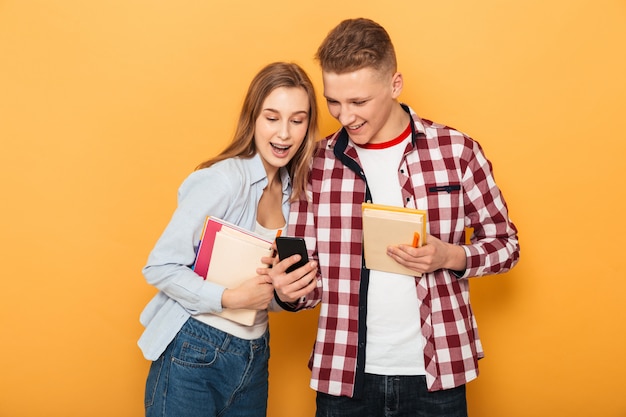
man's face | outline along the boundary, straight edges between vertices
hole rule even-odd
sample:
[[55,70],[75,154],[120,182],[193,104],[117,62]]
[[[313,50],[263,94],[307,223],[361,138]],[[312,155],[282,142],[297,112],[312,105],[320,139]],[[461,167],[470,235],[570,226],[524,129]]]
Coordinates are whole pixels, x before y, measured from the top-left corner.
[[392,139],[396,128],[389,119],[393,110],[398,104],[396,99],[399,95],[402,85],[402,78],[399,73],[389,74],[367,67],[351,72],[339,74],[331,72],[323,72],[324,94],[330,114],[346,129],[352,141],[358,145],[380,143]]

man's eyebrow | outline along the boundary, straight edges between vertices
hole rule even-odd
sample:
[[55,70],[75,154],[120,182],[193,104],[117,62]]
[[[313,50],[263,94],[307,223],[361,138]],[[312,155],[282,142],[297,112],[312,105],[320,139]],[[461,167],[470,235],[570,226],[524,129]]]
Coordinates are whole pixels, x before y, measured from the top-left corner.
[[[344,100],[348,102],[363,101],[367,100],[371,97],[367,96],[362,96],[364,97],[351,97]],[[328,101],[339,101],[339,100],[326,95],[324,95],[325,99]]]

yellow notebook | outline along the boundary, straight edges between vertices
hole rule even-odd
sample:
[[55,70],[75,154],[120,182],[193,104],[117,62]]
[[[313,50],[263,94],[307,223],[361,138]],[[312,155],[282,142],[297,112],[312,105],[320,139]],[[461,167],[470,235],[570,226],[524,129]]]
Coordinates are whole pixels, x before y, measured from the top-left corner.
[[[365,264],[368,269],[414,276],[422,275],[401,265],[386,254],[387,246],[403,244],[421,246],[425,243],[426,231],[426,211],[406,208],[368,203],[362,203],[363,237]],[[419,234],[417,241],[414,242],[415,233]]]

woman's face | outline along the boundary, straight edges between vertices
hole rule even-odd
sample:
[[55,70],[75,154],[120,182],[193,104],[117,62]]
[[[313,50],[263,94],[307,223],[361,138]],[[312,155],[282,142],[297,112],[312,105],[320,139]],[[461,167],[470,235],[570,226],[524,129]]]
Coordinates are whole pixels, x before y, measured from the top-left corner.
[[306,91],[299,87],[279,87],[272,91],[263,102],[261,112],[256,120],[254,140],[256,148],[262,159],[267,172],[276,170],[287,165],[299,149],[307,133],[310,114],[310,105]]

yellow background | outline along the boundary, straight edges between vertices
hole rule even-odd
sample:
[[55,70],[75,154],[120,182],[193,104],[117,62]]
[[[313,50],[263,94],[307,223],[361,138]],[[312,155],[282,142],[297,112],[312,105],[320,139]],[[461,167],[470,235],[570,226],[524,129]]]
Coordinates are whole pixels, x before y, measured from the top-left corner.
[[[406,86],[401,98],[424,117],[446,123],[471,135],[483,145],[519,230],[522,248],[521,263],[509,274],[472,281],[472,298],[486,352],[479,379],[467,386],[471,416],[625,416],[624,376],[626,372],[626,283],[624,241],[626,65],[626,3],[622,0],[434,1],[416,0],[391,2],[354,0],[287,1],[143,0],[0,0],[0,257],[0,417],[142,416],[143,388],[148,366],[135,344],[142,330],[137,316],[156,290],[147,285],[139,271],[174,209],[177,186],[197,163],[215,154],[230,138],[247,84],[260,67],[273,60],[289,60],[301,64],[313,77],[321,99],[321,76],[313,54],[328,30],[343,18],[365,16],[385,25],[394,40]],[[273,315],[269,417],[313,416],[314,402],[306,364],[315,333],[317,310],[296,315]],[[322,102],[322,131],[327,134],[337,127]]]

